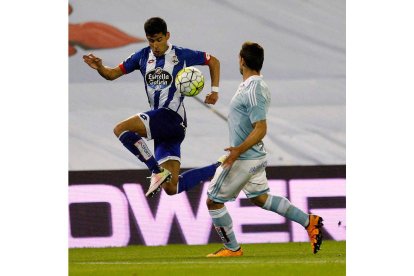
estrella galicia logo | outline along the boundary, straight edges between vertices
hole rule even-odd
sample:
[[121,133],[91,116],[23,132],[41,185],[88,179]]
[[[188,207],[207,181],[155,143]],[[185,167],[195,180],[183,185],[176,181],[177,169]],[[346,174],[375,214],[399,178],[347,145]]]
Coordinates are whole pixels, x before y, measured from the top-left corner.
[[153,89],[157,90],[161,90],[171,85],[173,79],[172,75],[168,72],[159,67],[156,68],[147,72],[145,78],[147,85]]

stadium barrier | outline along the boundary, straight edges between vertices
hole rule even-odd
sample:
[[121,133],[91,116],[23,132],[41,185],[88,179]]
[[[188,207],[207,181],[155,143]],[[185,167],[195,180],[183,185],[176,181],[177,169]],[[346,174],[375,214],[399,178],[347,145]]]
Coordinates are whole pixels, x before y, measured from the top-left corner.
[[[208,182],[203,183],[191,191],[172,196],[162,192],[154,198],[146,198],[145,193],[148,187],[148,170],[122,170],[118,171],[69,171],[69,247],[116,247],[139,244],[151,246],[177,243],[192,244],[202,244],[221,242],[213,227],[206,205]],[[312,166],[268,167],[266,171],[269,181],[270,193],[288,198],[292,203],[306,212],[318,214],[324,218],[323,237],[328,240],[346,240],[346,165],[337,166]],[[240,243],[271,243],[308,241],[307,232],[298,224],[287,220],[283,217],[255,206],[241,192],[236,201],[225,204],[232,217],[235,234]]]

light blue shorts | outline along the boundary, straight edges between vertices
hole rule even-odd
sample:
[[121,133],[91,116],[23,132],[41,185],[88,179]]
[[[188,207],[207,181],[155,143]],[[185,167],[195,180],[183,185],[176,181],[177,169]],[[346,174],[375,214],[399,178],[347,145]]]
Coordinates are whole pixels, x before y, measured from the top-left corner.
[[267,164],[266,158],[256,160],[237,160],[233,163],[232,167],[228,169],[224,169],[220,166],[217,170],[209,186],[207,194],[209,198],[215,202],[224,203],[228,201],[234,201],[242,189],[247,198],[251,198],[256,197],[269,191],[265,169]]

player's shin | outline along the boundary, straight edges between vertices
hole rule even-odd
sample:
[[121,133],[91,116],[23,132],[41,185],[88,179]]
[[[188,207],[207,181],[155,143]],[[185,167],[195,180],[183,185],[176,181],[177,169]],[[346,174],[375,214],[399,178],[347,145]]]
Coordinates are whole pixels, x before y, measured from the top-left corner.
[[205,167],[188,170],[179,176],[179,181],[177,187],[177,193],[181,193],[181,192],[190,190],[196,186],[206,181],[209,181],[214,175],[217,167],[217,163]]
[[268,195],[268,197],[265,203],[262,208],[271,211],[275,212],[287,218],[300,224],[305,227],[309,224],[309,215],[304,212],[295,206],[291,204],[289,200],[283,197],[279,196]]
[[124,131],[119,137],[119,139],[126,148],[133,154],[138,157],[138,159],[146,164],[146,165],[152,173],[158,173],[162,171],[158,163],[153,156],[150,150],[142,138],[136,133],[132,131]]
[[233,251],[237,251],[240,247],[236,239],[233,229],[232,224],[232,220],[225,206],[223,208],[215,210],[209,210],[209,213],[212,218],[214,226],[218,234],[223,242],[225,247]]

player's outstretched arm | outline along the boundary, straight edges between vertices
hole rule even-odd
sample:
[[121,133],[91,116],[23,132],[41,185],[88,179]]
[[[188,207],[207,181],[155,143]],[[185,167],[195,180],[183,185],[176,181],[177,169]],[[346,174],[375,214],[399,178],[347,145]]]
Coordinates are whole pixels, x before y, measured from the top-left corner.
[[[211,87],[219,87],[220,73],[220,64],[219,60],[215,57],[211,55],[210,54],[210,59],[208,63],[210,73],[211,81]],[[219,96],[218,95],[218,91],[213,91],[207,94],[204,102],[208,104],[215,104],[217,101]]]
[[113,80],[123,75],[123,73],[120,67],[119,66],[112,68],[103,65],[102,63],[102,59],[93,55],[91,52],[90,54],[86,55],[83,56],[84,62],[90,66],[93,69],[97,70],[100,75],[104,78],[108,80]]

